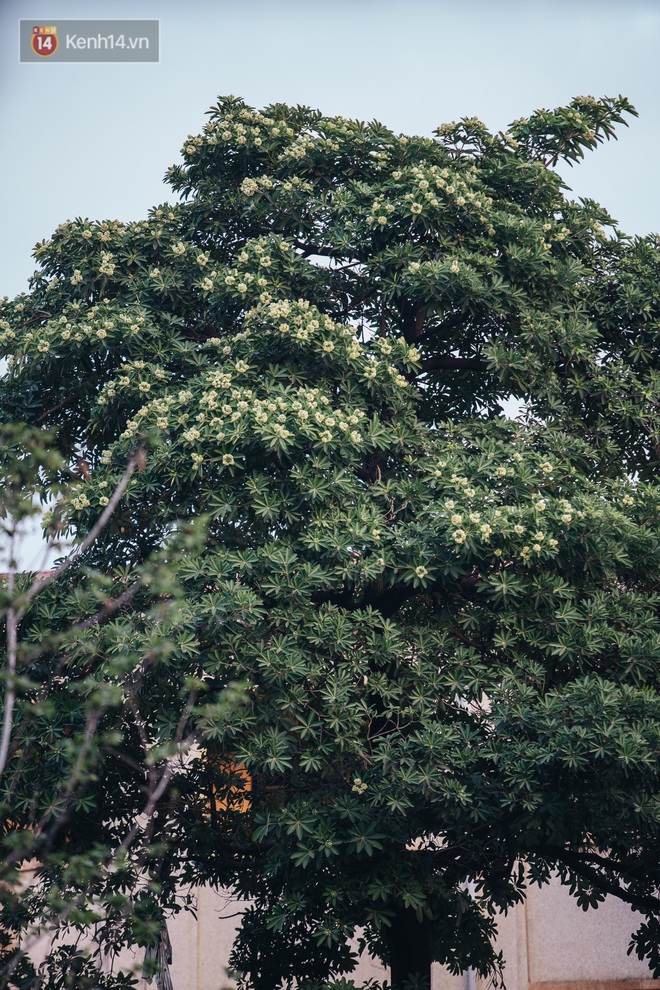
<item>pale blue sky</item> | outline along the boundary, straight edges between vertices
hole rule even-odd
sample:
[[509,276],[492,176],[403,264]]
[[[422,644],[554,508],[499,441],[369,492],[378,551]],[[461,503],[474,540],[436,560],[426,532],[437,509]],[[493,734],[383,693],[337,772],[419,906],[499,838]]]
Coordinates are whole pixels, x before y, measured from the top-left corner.
[[[235,93],[257,107],[275,101],[310,104],[329,114],[378,119],[398,131],[429,134],[440,123],[476,114],[493,130],[538,108],[562,105],[576,95],[626,95],[641,113],[615,142],[600,149],[578,167],[564,171],[576,195],[588,195],[602,202],[629,233],[660,232],[660,198],[656,195],[660,139],[660,4],[657,0],[395,0],[131,0],[2,0],[0,12],[0,188],[3,194],[0,246],[0,296],[22,292],[34,267],[30,250],[62,221],[74,217],[136,219],[169,195],[162,181],[166,168],[177,160],[186,134],[199,132],[217,95]],[[120,17],[160,19],[162,60],[157,64],[18,63],[18,21]]]

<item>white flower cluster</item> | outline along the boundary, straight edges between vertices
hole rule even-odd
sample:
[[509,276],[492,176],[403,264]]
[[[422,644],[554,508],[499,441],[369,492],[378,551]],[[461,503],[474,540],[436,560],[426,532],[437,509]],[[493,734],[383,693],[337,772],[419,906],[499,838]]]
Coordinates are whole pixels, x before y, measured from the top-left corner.
[[110,252],[101,252],[101,263],[99,267],[99,272],[104,275],[108,276],[112,276],[115,270],[114,255]]
[[386,200],[385,196],[382,195],[375,198],[372,204],[371,213],[367,218],[367,223],[382,226],[387,225],[391,216],[395,212],[396,208],[394,203]]
[[[140,408],[126,426],[120,437],[120,441],[131,441],[140,430],[153,424],[160,430],[169,430],[168,459],[186,448],[196,471],[209,460],[226,467],[235,464],[237,454],[256,442],[272,449],[286,449],[292,442],[324,449],[336,444],[357,451],[370,442],[365,410],[359,407],[333,408],[331,398],[319,388],[282,389],[278,396],[268,392],[261,398],[252,389],[232,386],[233,377],[230,371],[216,370],[205,375],[177,394],[155,399]],[[233,365],[237,369],[248,369],[247,363],[239,360]],[[114,387],[129,387],[121,379]]]
[[105,406],[115,398],[118,393],[132,392],[134,390],[143,395],[150,393],[155,383],[147,380],[144,376],[145,371],[155,377],[157,381],[164,381],[168,378],[168,374],[164,369],[145,365],[145,362],[138,360],[124,365],[120,374],[116,376],[107,383],[101,391],[97,399],[97,406]]
[[298,193],[306,193],[311,194],[315,191],[312,183],[304,180],[297,175],[283,181],[277,181],[267,175],[263,175],[252,178],[245,178],[240,185],[241,192],[248,197],[252,197],[265,191],[269,191],[275,197],[282,192],[288,194],[295,190]]
[[259,192],[259,183],[255,179],[251,178],[245,178],[241,184],[240,188],[243,193],[248,196],[252,196]]
[[299,160],[305,158],[314,146],[321,143],[310,135],[301,135],[288,146],[279,156],[279,161],[285,161],[289,159]]
[[205,144],[212,147],[224,143],[233,143],[243,147],[249,145],[258,148],[266,141],[276,138],[291,138],[295,136],[295,130],[285,121],[278,121],[273,118],[245,107],[239,108],[234,107],[226,110],[222,116],[207,123],[204,129],[204,136],[189,137],[183,149],[184,156],[191,157]]
[[[393,361],[401,362],[405,367],[411,367],[419,361],[419,352],[407,344],[403,338],[379,338],[370,345],[361,345],[356,338],[354,328],[336,323],[328,316],[320,313],[305,300],[300,299],[296,301],[264,301],[246,314],[245,324],[248,333],[254,328],[259,330],[261,337],[264,329],[276,327],[279,336],[290,339],[295,345],[308,343],[320,357],[332,357],[333,365],[342,358],[354,365],[362,365],[361,376],[366,382],[380,385],[393,383],[398,389],[408,389],[409,381]],[[379,358],[389,358],[386,362]]]
[[0,345],[4,344],[15,339],[16,337],[16,333],[8,320],[0,320]]
[[473,216],[485,226],[492,237],[495,232],[487,213],[494,201],[482,189],[479,180],[477,170],[473,168],[454,171],[434,165],[424,166],[414,166],[403,171],[397,170],[391,174],[393,178],[408,188],[409,192],[404,193],[402,201],[408,213],[414,216],[422,214],[427,207],[434,209],[448,205],[453,205],[462,209],[470,209]]
[[[77,302],[69,304],[62,315],[46,322],[39,330],[29,330],[22,336],[22,349],[26,355],[36,349],[37,353],[45,353],[54,348],[58,348],[70,341],[76,344],[96,345],[114,340],[124,340],[127,334],[134,336],[142,331],[146,322],[143,312],[133,309],[114,315],[106,300],[101,303],[85,309]],[[7,324],[6,329],[0,333],[0,343],[16,339],[16,332]]]
[[[479,481],[471,481],[467,474],[458,473],[470,466],[450,453],[449,457],[427,467],[431,484],[442,489],[453,488],[455,496],[444,499],[435,513],[445,523],[447,534],[453,545],[471,552],[488,550],[496,557],[518,558],[526,563],[537,557],[554,555],[559,545],[558,535],[576,519],[584,519],[586,514],[567,499],[543,497],[531,491],[529,499],[510,504],[505,501],[507,489],[499,486],[503,479],[516,475],[516,467],[500,463],[492,464],[489,476],[482,474]],[[528,464],[517,450],[509,455],[515,465],[524,465],[526,478],[531,467],[538,472],[540,487],[548,483],[544,477],[556,471],[555,465],[531,453]]]

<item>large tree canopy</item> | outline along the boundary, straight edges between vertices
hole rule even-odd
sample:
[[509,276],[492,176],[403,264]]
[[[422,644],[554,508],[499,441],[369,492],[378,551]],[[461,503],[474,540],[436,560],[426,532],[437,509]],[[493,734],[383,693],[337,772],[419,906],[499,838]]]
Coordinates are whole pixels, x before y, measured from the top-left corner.
[[[28,293],[2,305],[0,339],[11,365],[0,386],[1,419],[57,430],[59,451],[81,478],[45,522],[83,536],[93,525],[138,449],[146,451],[114,516],[74,569],[33,602],[23,621],[24,681],[2,799],[12,844],[38,820],[44,871],[30,903],[53,919],[52,890],[66,904],[96,905],[100,941],[152,940],[181,883],[211,881],[251,898],[233,954],[247,988],[274,990],[296,977],[311,989],[352,967],[348,938],[361,925],[368,949],[391,964],[394,988],[427,976],[431,960],[495,972],[494,915],[556,871],[585,907],[616,893],[646,916],[633,943],[660,974],[658,882],[660,492],[651,484],[660,449],[659,248],[656,238],[627,238],[596,202],[570,200],[555,167],[603,141],[633,108],[623,99],[579,98],[566,108],[536,113],[494,136],[475,118],[439,128],[433,138],[397,136],[385,128],[276,104],[259,113],[232,97],[217,103],[201,136],[190,136],[168,179],[182,202],[157,208],[142,223],[68,221],[35,250],[39,265]],[[76,782],[77,805],[47,828],[44,806],[65,760],[58,740],[89,735],[89,719],[72,711],[71,685],[89,677],[115,691],[94,727],[113,736],[95,748],[93,774]],[[175,587],[150,579],[113,616],[50,643],[47,635],[84,618],[90,574],[99,573],[120,592],[133,572],[167,563]],[[154,768],[168,767],[148,828],[134,847],[122,839],[153,789]],[[30,913],[10,899],[3,923],[18,932]],[[124,858],[99,857],[106,867],[79,866],[98,844]],[[501,404],[511,397],[525,404],[519,421],[503,418]],[[244,702],[227,705],[226,688],[244,684]],[[48,986],[67,986],[58,956]],[[91,924],[91,916],[67,911],[65,924]],[[41,736],[35,733],[34,692],[40,693]],[[176,763],[184,737],[198,746]],[[194,521],[198,536],[177,544]]]

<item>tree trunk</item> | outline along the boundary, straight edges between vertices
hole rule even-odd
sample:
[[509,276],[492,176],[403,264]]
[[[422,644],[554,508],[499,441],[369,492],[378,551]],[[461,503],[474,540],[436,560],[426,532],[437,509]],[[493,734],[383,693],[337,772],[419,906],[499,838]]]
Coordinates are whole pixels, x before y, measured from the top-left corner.
[[403,990],[406,981],[416,980],[418,986],[430,988],[432,959],[429,921],[425,918],[419,922],[414,911],[407,909],[402,909],[397,911],[392,921],[392,926],[388,931],[388,942],[390,958],[392,990]]

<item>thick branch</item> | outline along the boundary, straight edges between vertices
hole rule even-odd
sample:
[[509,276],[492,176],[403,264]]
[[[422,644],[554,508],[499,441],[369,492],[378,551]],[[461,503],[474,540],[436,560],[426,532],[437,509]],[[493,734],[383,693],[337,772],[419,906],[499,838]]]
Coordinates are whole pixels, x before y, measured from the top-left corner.
[[426,307],[422,307],[418,309],[408,300],[395,297],[394,302],[401,316],[402,332],[407,343],[414,344],[422,332],[423,324],[426,313]]
[[309,244],[294,238],[294,246],[301,251],[304,257],[307,257],[316,255],[331,258],[340,258],[344,256],[343,252],[326,247]]
[[466,370],[487,371],[488,365],[485,360],[477,358],[467,358],[457,357],[450,355],[436,355],[426,358],[422,363],[422,372],[426,372],[439,369],[460,370]]
[[377,588],[368,592],[361,597],[349,589],[337,592],[320,592],[312,596],[312,601],[316,604],[330,603],[348,611],[359,610],[369,606],[386,617],[393,615],[404,602],[420,593],[410,585],[401,585],[386,588]]
[[[657,914],[660,909],[660,899],[656,897],[639,895],[631,893],[614,880],[609,879],[588,865],[583,854],[568,849],[560,848],[546,847],[541,849],[542,853],[549,858],[555,858],[557,862],[565,864],[571,870],[585,879],[601,892],[613,895],[627,903]],[[613,873],[616,869],[616,862],[609,867]]]
[[418,341],[441,335],[446,331],[454,328],[460,325],[466,321],[469,315],[467,312],[459,311],[436,325],[432,324],[426,326],[419,334]]

